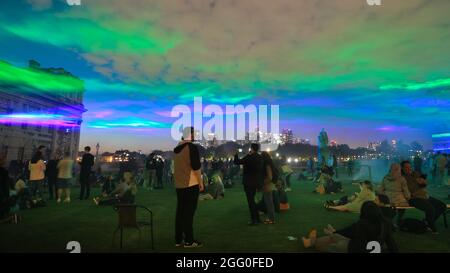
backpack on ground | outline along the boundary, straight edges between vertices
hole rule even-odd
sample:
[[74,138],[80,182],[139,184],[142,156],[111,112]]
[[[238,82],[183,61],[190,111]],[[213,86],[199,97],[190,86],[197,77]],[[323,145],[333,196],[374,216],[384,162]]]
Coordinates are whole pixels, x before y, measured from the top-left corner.
[[413,233],[418,234],[422,234],[427,232],[427,224],[422,221],[416,219],[408,218],[407,218],[400,221],[399,228],[401,231]]

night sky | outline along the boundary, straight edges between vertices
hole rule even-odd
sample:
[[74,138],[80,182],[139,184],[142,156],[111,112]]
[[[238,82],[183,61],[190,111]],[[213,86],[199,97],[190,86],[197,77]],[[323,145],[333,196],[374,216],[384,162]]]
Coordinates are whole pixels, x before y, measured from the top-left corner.
[[[409,142],[416,140],[431,148],[431,134],[450,132],[450,0],[382,0],[382,6],[368,6],[365,0],[135,0],[81,0],[81,6],[69,6],[64,0],[0,0],[0,59],[18,67],[25,67],[29,59],[36,59],[44,67],[63,67],[84,81],[85,92],[84,103],[87,109],[82,126],[81,145],[94,145],[100,141],[102,151],[126,148],[134,150],[171,149],[175,142],[170,135],[170,126],[176,120],[168,115],[176,104],[192,104],[194,95],[203,97],[203,104],[280,104],[280,128],[291,128],[296,136],[311,139],[314,144],[322,127],[328,131],[329,138],[353,147],[364,146],[370,141],[396,138]],[[12,73],[4,63],[0,72],[0,82],[30,84],[30,79],[18,73]],[[43,93],[48,85],[42,84]]]

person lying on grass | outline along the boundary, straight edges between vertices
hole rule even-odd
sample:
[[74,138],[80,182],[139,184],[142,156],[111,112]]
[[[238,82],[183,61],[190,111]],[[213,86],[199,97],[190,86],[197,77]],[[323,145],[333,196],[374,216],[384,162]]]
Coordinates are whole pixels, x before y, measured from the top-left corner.
[[357,213],[360,211],[362,204],[366,201],[374,201],[376,197],[373,187],[372,183],[366,180],[366,181],[359,183],[360,191],[359,193],[356,193],[350,197],[345,196],[339,200],[332,201],[328,201],[324,204],[326,209],[346,212],[353,212]]
[[130,204],[134,203],[135,197],[137,192],[137,188],[132,175],[130,172],[124,172],[124,176],[119,184],[114,191],[111,192],[108,196],[104,197],[95,197],[94,202],[98,205],[112,205],[120,203],[123,204]]
[[368,243],[372,241],[380,242],[381,252],[386,252],[386,251],[394,253],[399,251],[392,235],[392,223],[383,216],[382,212],[376,203],[372,201],[367,201],[362,204],[359,221],[347,228],[337,231],[330,225],[323,229],[326,235],[318,238],[317,235],[317,230],[314,229],[309,232],[308,237],[302,237],[303,244],[305,248],[314,248],[322,252],[345,253],[366,253],[370,251],[367,248]]

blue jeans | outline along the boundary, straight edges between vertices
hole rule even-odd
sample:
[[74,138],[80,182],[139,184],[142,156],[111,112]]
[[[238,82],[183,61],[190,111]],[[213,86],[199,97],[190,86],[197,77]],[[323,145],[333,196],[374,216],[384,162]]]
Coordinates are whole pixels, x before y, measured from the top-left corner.
[[42,197],[42,186],[44,182],[44,180],[30,180],[29,182],[31,190],[31,193],[33,197],[38,197],[36,196]]
[[263,194],[263,198],[266,206],[268,219],[272,221],[274,221],[275,215],[275,211],[273,199],[273,192],[271,191],[269,192],[264,192]]

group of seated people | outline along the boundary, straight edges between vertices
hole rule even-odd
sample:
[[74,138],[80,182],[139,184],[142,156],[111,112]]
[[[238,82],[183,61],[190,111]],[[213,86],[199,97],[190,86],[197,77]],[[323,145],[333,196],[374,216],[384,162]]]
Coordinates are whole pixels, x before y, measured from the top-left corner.
[[[447,205],[428,194],[426,176],[412,170],[410,161],[404,161],[399,164],[392,164],[389,173],[384,177],[377,193],[369,180],[359,183],[360,191],[349,197],[345,196],[338,200],[330,200],[325,203],[325,207],[330,210],[361,213],[359,221],[350,227],[336,231],[331,225],[324,229],[325,236],[317,238],[317,230],[313,229],[307,236],[302,238],[305,248],[314,248],[320,251],[329,252],[368,252],[367,243],[371,241],[378,241],[391,252],[397,252],[397,247],[391,233],[397,228],[404,230],[412,230],[407,225],[418,222],[422,223],[425,229],[437,235],[436,220],[447,210]],[[421,221],[412,219],[402,219],[406,207],[413,207],[425,212],[425,220]],[[397,220],[395,224],[393,220],[397,213]]]
[[137,187],[135,181],[131,172],[124,172],[123,176],[120,180],[120,182],[116,187],[111,176],[108,176],[102,186],[102,195],[98,196],[93,199],[96,205],[106,205],[127,204],[131,204],[135,202],[135,197],[137,193]]
[[33,196],[30,189],[26,184],[23,178],[19,176],[15,184],[11,182],[14,181],[9,178],[6,180],[7,182],[3,184],[4,187],[2,195],[2,201],[0,207],[1,212],[0,215],[0,222],[11,222],[9,221],[17,222],[21,218],[19,212],[20,210],[31,209],[39,207],[45,207],[46,203],[43,199]]
[[363,203],[366,201],[375,201],[376,195],[373,186],[371,182],[366,180],[366,181],[359,183],[360,192],[358,192],[349,197],[345,196],[337,200],[328,201],[325,203],[325,207],[331,210],[351,212],[359,212]]
[[203,172],[202,176],[204,187],[204,191],[200,193],[199,198],[200,201],[209,200],[219,200],[224,198],[225,196],[225,186],[223,182],[223,175],[221,170],[217,168],[212,174],[210,178],[209,179],[205,172],[204,174]]
[[334,194],[339,193],[343,191],[341,183],[333,179],[334,172],[332,167],[325,165],[321,167],[320,171],[317,176],[314,180],[314,181],[317,185],[314,191],[313,190],[314,193],[325,194]]
[[402,207],[413,207],[425,212],[425,222],[427,226],[433,233],[437,233],[435,222],[446,210],[447,208],[446,204],[430,196],[426,188],[427,184],[426,176],[414,170],[413,172],[410,161],[404,161],[399,164],[395,163],[391,165],[389,174],[384,177],[380,187],[380,193],[387,195],[390,200],[392,206],[396,207],[398,212],[397,224],[400,224],[405,211]]
[[389,220],[389,215],[384,215],[382,208],[386,205],[377,198],[373,201],[365,201],[361,207],[359,220],[355,223],[342,229],[337,230],[329,224],[324,230],[325,236],[317,237],[317,230],[314,229],[309,232],[308,236],[302,238],[303,244],[305,248],[314,248],[322,252],[341,253],[362,253],[371,251],[367,247],[369,242],[379,242],[382,253],[385,248],[392,253],[399,252],[392,234],[393,232],[392,224]]

